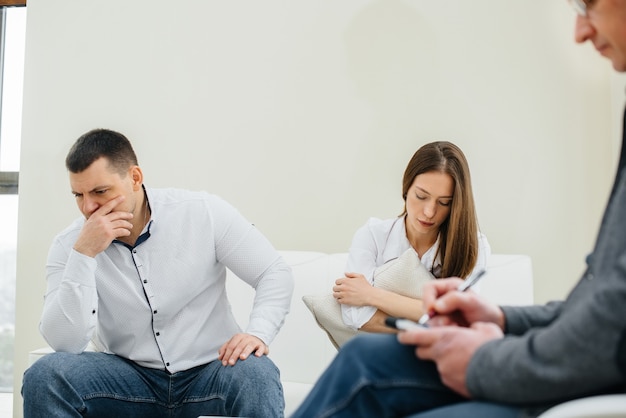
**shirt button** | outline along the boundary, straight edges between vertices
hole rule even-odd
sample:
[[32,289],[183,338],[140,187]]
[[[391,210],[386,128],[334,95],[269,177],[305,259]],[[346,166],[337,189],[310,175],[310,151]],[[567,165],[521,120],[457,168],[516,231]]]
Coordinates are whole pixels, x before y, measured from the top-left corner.
[[170,363],[168,362],[167,361],[166,366],[170,366]]
[[154,309],[153,314],[157,314],[157,310],[155,310]]
[[160,332],[156,332],[156,336],[160,336]]

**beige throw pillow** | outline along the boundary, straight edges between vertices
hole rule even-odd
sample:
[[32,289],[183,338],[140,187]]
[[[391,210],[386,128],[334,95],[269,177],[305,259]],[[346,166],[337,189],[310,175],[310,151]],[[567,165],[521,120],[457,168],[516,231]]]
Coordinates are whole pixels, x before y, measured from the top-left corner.
[[306,306],[312,313],[319,327],[326,332],[331,343],[338,349],[356,334],[360,332],[349,327],[343,322],[340,304],[336,300],[331,293],[320,295],[304,295],[302,298]]
[[[422,265],[417,254],[412,248],[410,248],[399,257],[386,263],[375,270],[374,275],[374,286],[383,289],[391,291],[412,298],[422,298],[422,288],[425,282],[434,278],[432,274]],[[343,322],[340,304],[336,300],[331,293],[322,295],[303,295],[303,302],[312,313],[317,323],[327,334],[332,344],[338,349],[359,332],[350,328]]]

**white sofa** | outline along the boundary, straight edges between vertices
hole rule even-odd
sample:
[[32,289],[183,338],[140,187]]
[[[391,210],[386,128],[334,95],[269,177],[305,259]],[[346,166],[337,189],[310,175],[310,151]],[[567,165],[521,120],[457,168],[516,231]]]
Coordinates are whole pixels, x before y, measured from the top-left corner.
[[[318,326],[313,317],[302,301],[302,296],[310,294],[321,294],[330,292],[335,280],[344,275],[347,253],[326,254],[317,252],[295,251],[280,251],[287,263],[292,267],[295,280],[295,288],[290,312],[286,319],[285,324],[270,347],[270,356],[280,369],[286,400],[286,417],[290,416],[311,389],[314,383],[331,361],[336,353],[325,332]],[[494,302],[504,305],[518,305],[533,304],[533,281],[531,259],[525,255],[514,255],[492,254],[487,267],[487,273],[480,283],[480,293]],[[247,322],[253,296],[252,289],[234,276],[232,280],[228,280],[227,289],[235,317],[243,328]]]
[[[302,301],[302,296],[309,294],[321,294],[330,292],[335,280],[343,275],[347,257],[347,253],[326,254],[317,252],[299,251],[281,251],[282,255],[293,270],[295,281],[295,287],[291,309],[284,326],[270,347],[270,356],[280,369],[286,401],[286,417],[290,416],[311,389],[314,383],[336,354],[336,350],[330,342],[325,332],[319,328],[312,315]],[[531,259],[524,255],[514,255],[492,254],[487,267],[487,273],[480,283],[480,293],[497,304],[510,305],[532,304],[533,300],[533,285]],[[229,272],[227,280],[227,289],[233,312],[242,329],[247,323],[254,292],[249,286]],[[43,355],[50,352],[49,347],[30,352],[29,359],[31,364]]]

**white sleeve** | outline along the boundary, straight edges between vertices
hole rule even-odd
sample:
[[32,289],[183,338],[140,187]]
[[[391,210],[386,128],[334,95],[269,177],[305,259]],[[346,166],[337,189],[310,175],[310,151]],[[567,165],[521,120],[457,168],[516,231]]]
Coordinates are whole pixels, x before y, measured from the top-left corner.
[[60,239],[56,239],[49,252],[46,268],[47,274],[47,288],[42,315],[39,327],[41,334],[50,346],[56,351],[80,353],[86,348],[96,329],[98,300],[95,281],[96,260],[80,253],[71,248],[65,248]]
[[[351,272],[363,274],[370,284],[373,284],[373,278],[374,272],[377,266],[376,260],[378,251],[374,237],[367,223],[357,230],[353,238],[346,265],[346,272]],[[377,310],[377,308],[370,306],[357,307],[357,306],[341,305],[343,321],[346,325],[354,329],[358,329],[370,320]]]
[[240,278],[250,284],[255,290],[255,296],[249,322],[245,332],[256,336],[269,345],[273,340],[284,323],[285,317],[289,311],[294,287],[294,281],[291,269],[263,234],[249,222],[233,207],[223,200],[218,198],[210,203],[214,218],[216,258]]

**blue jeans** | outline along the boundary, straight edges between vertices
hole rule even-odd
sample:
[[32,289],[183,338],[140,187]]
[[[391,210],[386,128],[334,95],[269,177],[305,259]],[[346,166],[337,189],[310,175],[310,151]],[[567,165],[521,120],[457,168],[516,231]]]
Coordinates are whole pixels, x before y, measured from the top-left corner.
[[164,370],[146,368],[115,355],[91,352],[76,354],[58,352],[47,355],[35,362],[24,374],[22,390],[25,418],[78,417],[197,417],[201,415],[216,415],[246,417],[282,417],[284,413],[284,397],[278,369],[267,356],[257,357],[252,355],[244,361],[239,361],[233,366],[224,366],[218,361],[172,374]]
[[418,418],[485,417],[519,417],[521,410],[513,406],[467,400],[443,385],[433,362],[420,360],[415,356],[414,347],[399,344],[395,335],[383,334],[364,334],[354,338],[342,348],[292,418],[353,417],[405,417]]

